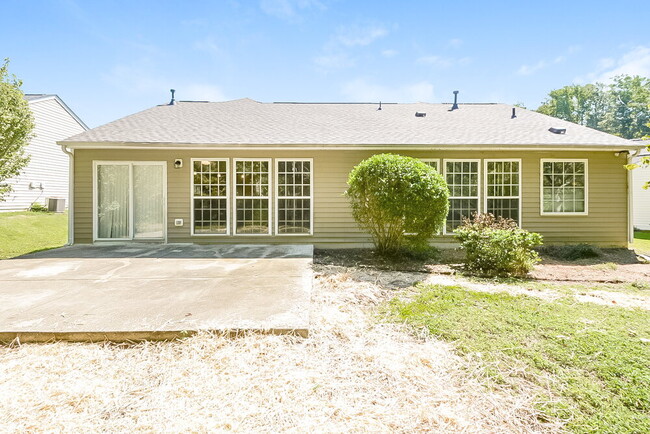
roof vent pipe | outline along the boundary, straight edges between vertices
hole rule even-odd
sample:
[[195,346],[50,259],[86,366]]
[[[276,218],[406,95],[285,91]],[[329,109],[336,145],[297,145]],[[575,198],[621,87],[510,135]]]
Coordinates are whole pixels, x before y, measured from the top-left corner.
[[516,114],[516,108],[514,107],[513,106],[512,111],[511,119],[513,119],[517,117]]
[[174,96],[175,92],[175,89],[170,89],[171,95],[171,100],[168,105],[176,105],[176,101]]
[[381,101],[379,102],[379,106],[377,110],[382,110]]
[[459,107],[457,103],[457,97],[459,92],[460,91],[457,90],[453,91],[454,97],[454,102],[452,106],[451,111],[458,109]]

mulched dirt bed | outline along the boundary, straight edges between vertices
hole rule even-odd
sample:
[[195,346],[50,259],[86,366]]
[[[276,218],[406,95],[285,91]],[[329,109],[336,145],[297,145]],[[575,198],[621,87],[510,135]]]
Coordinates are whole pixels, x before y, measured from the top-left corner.
[[[560,260],[547,256],[542,256],[542,261],[529,276],[531,279],[549,281],[590,282],[615,283],[632,282],[650,282],[650,264],[641,262],[632,250],[625,249],[600,249],[600,257],[573,261]],[[444,250],[436,261],[419,260],[411,258],[401,259],[387,259],[376,256],[372,249],[342,249],[332,250],[316,249],[313,262],[318,265],[328,265],[350,267],[367,268],[390,271],[415,272],[446,275],[463,273],[462,261],[463,252],[457,249]]]

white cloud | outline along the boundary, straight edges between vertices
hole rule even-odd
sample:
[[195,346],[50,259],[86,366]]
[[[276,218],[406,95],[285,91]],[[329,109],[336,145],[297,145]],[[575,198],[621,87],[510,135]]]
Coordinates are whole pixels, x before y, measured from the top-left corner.
[[387,102],[405,102],[432,101],[434,97],[434,88],[432,84],[426,81],[397,86],[386,86],[369,83],[363,79],[357,79],[344,84],[341,88],[341,92],[349,101],[366,102],[384,101]]
[[321,10],[325,9],[325,7],[320,1],[314,0],[260,0],[260,8],[267,14],[286,21],[298,21],[300,18],[300,13],[311,8],[317,8]]
[[225,52],[215,41],[212,37],[206,37],[206,38],[194,42],[193,47],[196,50],[206,52],[211,54],[215,56],[222,56]]
[[209,84],[191,83],[183,85],[177,89],[178,93],[178,100],[216,101],[223,101],[227,99],[224,95],[221,89],[217,86]]
[[541,60],[533,65],[523,65],[517,70],[517,74],[522,75],[530,75],[534,73],[551,65],[561,63],[565,61],[566,57],[561,55],[557,57],[551,61]]
[[151,96],[162,102],[166,101],[170,98],[169,89],[176,88],[176,100],[198,100],[221,101],[227,99],[219,87],[215,85],[160,76],[152,72],[155,68],[151,67],[150,63],[146,61],[141,61],[132,65],[117,65],[108,72],[102,76],[103,80],[120,90],[132,93]]
[[597,82],[610,83],[613,77],[620,75],[638,75],[646,77],[650,77],[650,47],[642,46],[638,46],[624,54],[618,60],[608,58],[600,60],[598,69],[587,76],[588,81]]
[[452,58],[433,55],[428,56],[423,56],[417,59],[416,58],[416,63],[428,65],[433,66],[439,68],[447,68],[452,66],[459,65],[463,66],[471,63],[471,58],[467,57],[459,58]]
[[340,69],[349,67],[354,66],[355,62],[350,56],[344,53],[339,53],[335,54],[323,55],[314,57],[313,62],[318,66],[325,69]]
[[339,44],[347,47],[362,46],[366,46],[378,39],[388,34],[388,31],[382,26],[367,26],[363,27],[359,26],[350,26],[346,27],[343,27],[338,30],[335,39]]
[[416,62],[417,63],[430,65],[438,67],[446,68],[452,65],[452,61],[450,59],[439,56],[433,55],[428,56],[424,56],[417,59]]
[[459,48],[461,45],[462,47],[463,42],[462,40],[457,38],[453,38],[448,41],[447,46],[449,48]]
[[392,49],[387,49],[380,52],[383,57],[390,58],[391,58],[399,54],[400,53],[396,50]]
[[[356,64],[355,58],[350,54],[353,50],[365,47],[371,44],[376,40],[388,34],[388,32],[384,26],[376,25],[363,26],[355,25],[349,26],[339,27],[324,45],[320,54],[316,55],[312,60],[315,65],[323,70],[348,68]],[[381,54],[387,57],[397,54],[395,50],[386,50]]]

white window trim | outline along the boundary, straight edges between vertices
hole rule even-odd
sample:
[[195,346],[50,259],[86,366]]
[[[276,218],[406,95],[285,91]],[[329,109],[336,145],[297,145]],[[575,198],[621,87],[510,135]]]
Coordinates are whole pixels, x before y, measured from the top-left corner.
[[[275,163],[275,236],[313,236],[313,227],[314,223],[313,219],[314,215],[314,191],[313,187],[314,177],[314,169],[313,158],[276,158]],[[310,199],[310,224],[309,233],[279,234],[279,209],[278,202],[281,197],[279,195],[279,183],[278,179],[279,173],[279,162],[290,162],[294,161],[306,161],[310,162],[310,196],[282,196],[282,198],[293,199]]]
[[[443,159],[442,162],[443,168],[442,175],[446,182],[446,177],[447,173],[446,166],[447,162],[477,162],[478,175],[477,196],[472,196],[452,197],[450,192],[449,199],[477,199],[477,212],[482,213],[481,201],[482,177],[481,171],[482,171],[481,159]],[[447,229],[446,218],[443,229],[443,235],[455,235],[455,232],[448,232]]]
[[[588,215],[589,180],[588,171],[588,159],[562,158],[556,158],[552,159],[540,159],[539,172],[539,183],[540,181],[539,190],[540,215],[545,216],[584,216]],[[544,162],[580,162],[585,164],[585,184],[584,189],[585,197],[584,201],[585,205],[585,212],[544,212],[544,203],[543,188],[544,190],[543,179],[544,174],[543,169]]]
[[[191,236],[200,237],[220,237],[229,236],[231,233],[231,185],[226,186],[226,234],[196,234],[195,231],[194,201],[195,197],[194,192],[194,161],[226,161],[226,177],[229,183],[231,181],[230,172],[230,158],[190,158],[190,165],[190,221],[191,225],[190,232]],[[200,197],[202,198],[211,199],[217,197]]]
[[434,162],[436,162],[438,167],[437,170],[439,174],[442,174],[441,167],[441,162],[439,158],[422,158],[419,160],[425,163]]
[[[255,237],[272,235],[272,229],[274,224],[273,219],[274,214],[273,199],[273,169],[272,158],[233,158],[232,183],[233,192],[232,197],[232,236],[244,237],[249,236]],[[252,197],[238,197],[236,191],[237,184],[236,175],[237,175],[236,164],[241,161],[242,162],[256,162],[254,161],[268,162],[268,183],[268,196],[264,197],[260,196]],[[237,199],[264,199],[268,200],[269,207],[268,218],[268,233],[252,234],[248,233],[244,234],[237,234]]]
[[[484,212],[488,212],[488,208],[487,204],[489,198],[504,199],[519,199],[518,214],[518,223],[519,227],[523,227],[522,224],[522,187],[523,189],[522,180],[522,160],[514,158],[509,159],[503,158],[505,159],[484,159],[483,176],[484,191],[483,192],[484,197],[483,204]],[[518,188],[519,196],[488,196],[488,183],[487,179],[488,173],[488,162],[519,162],[518,181]]]
[[[93,212],[93,242],[98,241],[102,242],[109,241],[134,241],[163,240],[166,244],[168,235],[167,226],[167,161],[141,161],[127,160],[121,161],[93,160],[93,189],[92,194]],[[129,166],[129,237],[125,238],[98,238],[98,232],[99,231],[97,207],[98,203],[98,191],[97,168],[101,165],[116,165]],[[142,238],[134,239],[133,211],[134,205],[133,182],[133,165],[160,165],[163,169],[163,229],[163,236],[158,238]]]

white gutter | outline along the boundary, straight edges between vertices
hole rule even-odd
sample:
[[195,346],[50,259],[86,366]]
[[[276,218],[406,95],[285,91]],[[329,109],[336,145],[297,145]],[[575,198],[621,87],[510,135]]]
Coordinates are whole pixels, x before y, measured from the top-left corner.
[[[628,243],[631,244],[634,242],[634,221],[633,214],[634,210],[633,201],[633,177],[632,170],[628,169],[627,172],[627,188],[628,196],[627,200],[628,208],[627,212],[628,226]],[[641,149],[637,149],[628,153],[627,158],[627,165],[632,164],[632,159],[638,155],[641,151]]]
[[69,151],[65,145],[60,145],[63,152],[69,156],[69,176],[68,199],[68,239],[67,246],[74,244],[74,150]]

